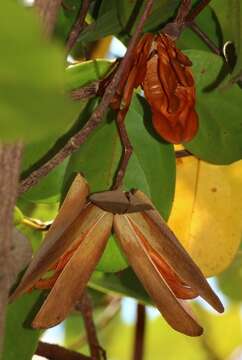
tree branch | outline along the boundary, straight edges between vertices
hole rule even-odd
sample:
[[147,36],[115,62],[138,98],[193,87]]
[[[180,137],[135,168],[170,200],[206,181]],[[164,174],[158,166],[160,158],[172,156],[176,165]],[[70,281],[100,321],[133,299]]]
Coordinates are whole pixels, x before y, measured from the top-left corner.
[[105,352],[99,344],[97,336],[95,324],[93,320],[92,310],[92,306],[91,301],[87,292],[85,292],[82,297],[81,301],[80,302],[76,307],[77,309],[81,311],[83,318],[87,335],[87,337],[88,341],[92,360],[101,360],[101,355],[103,359],[106,359],[106,354]]
[[188,14],[186,18],[186,22],[192,22],[200,13],[210,2],[212,0],[204,0],[200,1],[196,7]]
[[35,352],[35,354],[46,358],[50,360],[93,360],[89,357],[84,355],[64,348],[58,345],[46,343],[40,341],[37,348]]
[[[17,189],[19,177],[19,172],[22,149],[22,145],[19,143],[11,145],[6,145],[0,144],[0,166],[1,170],[0,177],[0,247],[0,300],[0,342],[3,340],[3,333],[5,317],[5,311],[7,303],[9,289],[11,285],[9,276],[11,272],[11,265],[10,261],[11,255],[13,227],[13,210],[15,205],[17,193]],[[3,344],[0,343],[0,349]]]
[[202,40],[216,55],[221,56],[221,52],[219,48],[217,48],[217,47],[212,41],[199,27],[193,20],[192,22],[190,22],[186,23],[186,26],[190,27],[193,32],[197,34],[196,35],[202,39]]
[[135,336],[134,343],[133,360],[142,360],[144,357],[144,341],[145,333],[146,317],[145,306],[142,304],[138,303],[137,306],[137,316],[136,321]]
[[43,25],[43,29],[45,33],[48,37],[51,37],[52,33],[53,33],[57,18],[58,13],[61,6],[62,0],[50,0],[52,1],[46,0],[35,0],[35,5],[37,9],[42,20]]
[[90,2],[90,0],[83,0],[81,7],[75,22],[70,32],[67,40],[66,47],[67,51],[69,51],[72,49],[85,25],[85,19],[89,8]]
[[153,4],[153,0],[148,0],[143,14],[138,24],[127,49],[126,53],[119,66],[112,80],[106,89],[103,98],[83,128],[72,137],[69,140],[63,148],[41,167],[33,172],[25,179],[21,183],[19,194],[23,193],[36,184],[37,184],[40,179],[45,176],[68,156],[80,147],[94,130],[101,122],[115,93],[121,79],[124,73],[129,70],[132,57],[132,54],[138,40],[144,24],[150,13]]

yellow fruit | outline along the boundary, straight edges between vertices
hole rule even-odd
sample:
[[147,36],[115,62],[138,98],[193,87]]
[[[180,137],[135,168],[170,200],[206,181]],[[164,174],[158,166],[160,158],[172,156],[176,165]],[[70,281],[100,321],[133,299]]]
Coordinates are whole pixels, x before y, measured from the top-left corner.
[[191,156],[177,159],[177,178],[175,198],[172,211],[168,223],[178,237],[185,248],[207,277],[216,275],[226,269],[232,261],[240,244],[242,232],[242,161],[236,162],[230,165],[222,166],[213,165],[199,160]]

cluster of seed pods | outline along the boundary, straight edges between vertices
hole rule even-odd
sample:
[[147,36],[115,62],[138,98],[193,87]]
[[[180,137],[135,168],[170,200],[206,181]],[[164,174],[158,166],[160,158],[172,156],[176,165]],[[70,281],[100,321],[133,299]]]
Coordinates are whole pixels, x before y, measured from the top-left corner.
[[141,38],[134,51],[131,68],[127,76],[123,78],[111,104],[114,109],[122,112],[124,118],[130,104],[134,88],[141,86],[144,91],[145,96],[151,108],[152,114],[152,122],[156,131],[162,138],[171,143],[178,143],[190,141],[195,135],[198,129],[198,117],[195,108],[195,86],[193,76],[190,68],[192,64],[186,55],[176,48],[175,42],[167,35],[163,34],[155,35],[148,33]]

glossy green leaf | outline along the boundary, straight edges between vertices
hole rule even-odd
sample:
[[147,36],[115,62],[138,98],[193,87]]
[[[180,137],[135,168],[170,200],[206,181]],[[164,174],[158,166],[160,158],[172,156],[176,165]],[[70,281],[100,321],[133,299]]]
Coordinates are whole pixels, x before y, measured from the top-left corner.
[[2,358],[2,360],[30,360],[34,353],[37,346],[38,340],[40,334],[40,330],[35,330],[30,327],[30,319],[32,319],[32,312],[35,305],[39,296],[39,291],[34,292],[23,296],[13,303],[9,305],[7,309],[5,330],[4,347]]
[[[172,203],[174,191],[175,179],[175,159],[173,146],[163,142],[155,136],[150,124],[151,114],[148,106],[146,102],[141,96],[135,95],[125,121],[127,128],[134,150],[133,154],[130,160],[124,181],[124,189],[129,190],[132,188],[138,188],[145,192],[152,200],[164,217],[168,218]],[[119,162],[121,154],[121,147],[119,138],[115,123],[115,113],[110,111],[104,124],[99,127],[87,140],[76,153],[71,156],[66,172],[66,184],[73,178],[73,174],[77,172],[83,173],[89,182],[92,192],[102,191],[109,189],[112,184]],[[106,249],[99,265],[98,269],[105,271],[117,271],[124,268],[125,264],[123,257],[119,254],[119,250],[115,242],[111,241]]]
[[242,251],[240,250],[236,256],[233,262],[227,270],[221,274],[218,278],[219,285],[224,294],[230,298],[231,300],[241,302],[242,300],[242,289],[241,285],[242,281]]
[[241,44],[242,22],[242,0],[213,0],[211,5],[215,12],[219,20],[222,29],[223,37],[223,42],[225,43],[229,41],[233,43],[235,47],[236,57],[236,63],[232,71],[231,75],[231,79],[229,80],[230,84],[242,78],[242,48]]
[[105,76],[111,67],[113,63],[112,61],[103,59],[98,59],[96,60],[91,60],[72,65],[67,68],[65,72],[66,78],[66,86],[67,90],[71,90],[87,85],[87,84],[105,77]]
[[[199,15],[196,19],[196,23],[199,27],[219,49],[222,45],[222,40],[220,34],[219,28],[219,24],[214,12],[212,10],[210,6],[207,6]],[[185,49],[196,49],[200,50],[211,51],[207,45],[193,30],[188,27],[186,27],[183,31],[181,35],[178,39],[176,43],[177,43],[178,48]]]
[[[103,0],[101,4],[98,15],[97,21],[86,28],[82,33],[79,40],[86,42],[94,41],[109,35],[121,36],[121,38],[130,36],[133,32],[138,21],[144,9],[145,1],[141,0],[132,1],[128,0],[112,0],[114,1]],[[155,1],[153,7],[152,12],[144,27],[144,32],[155,30],[153,29],[160,28],[174,13],[174,9],[179,2],[176,0],[161,0],[159,1]]]
[[151,303],[150,299],[143,287],[134,273],[130,267],[116,274],[106,273],[95,271],[92,276],[88,284],[90,287],[99,291],[107,293],[111,292],[120,294],[121,295],[131,297],[136,299],[147,304]]
[[[4,15],[1,20],[0,27],[1,54],[5,54],[0,58],[0,77],[1,81],[0,92],[0,112],[1,116],[0,129],[0,135],[2,140],[7,141],[21,138],[28,143],[52,135],[57,137],[71,125],[78,110],[78,106],[64,95],[64,61],[65,55],[64,51],[55,45],[48,42],[42,34],[39,19],[34,11],[23,7],[20,2],[6,1],[1,6],[1,11]],[[11,26],[8,22],[11,17]]]
[[240,88],[236,85],[227,90],[216,88],[216,84],[223,62],[221,58],[213,54],[207,52],[196,50],[189,50],[185,52],[193,62],[193,71],[196,80],[197,102],[196,108],[199,115],[199,130],[196,137],[190,142],[183,145],[195,155],[203,160],[217,164],[228,164],[242,158],[242,130],[241,109],[242,93]]

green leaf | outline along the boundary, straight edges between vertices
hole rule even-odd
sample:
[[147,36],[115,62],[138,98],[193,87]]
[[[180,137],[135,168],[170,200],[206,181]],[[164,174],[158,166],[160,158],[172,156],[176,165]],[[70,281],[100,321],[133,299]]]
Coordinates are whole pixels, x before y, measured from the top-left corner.
[[[17,139],[22,139],[27,143],[42,139],[46,136],[54,135],[56,137],[63,133],[72,123],[73,119],[77,112],[78,106],[64,95],[64,51],[55,45],[48,42],[42,34],[39,20],[34,10],[26,9],[19,2],[7,1],[2,4],[1,10],[4,15],[1,20],[0,27],[0,33],[1,51],[4,56],[1,56],[0,65],[0,77],[1,81],[0,92],[0,103],[1,113],[0,134],[2,140],[7,141],[11,141]],[[11,19],[11,27],[8,20]]]
[[92,276],[90,282],[89,280],[88,286],[99,291],[106,293],[117,293],[124,296],[128,296],[136,299],[147,304],[151,304],[151,300],[131,268],[128,268],[117,274],[111,274],[95,271]]
[[66,75],[66,86],[67,90],[72,90],[87,85],[87,84],[105,77],[105,76],[111,67],[113,63],[112,61],[103,59],[97,59],[95,60],[91,60],[83,62],[78,64],[72,65],[67,68],[65,73]]
[[127,261],[122,253],[116,240],[114,235],[111,235],[109,239],[108,243],[102,256],[96,268],[96,270],[106,272],[117,272],[126,268],[128,265]]
[[241,285],[242,279],[242,251],[240,250],[237,254],[233,262],[228,269],[221,274],[218,278],[219,285],[224,294],[234,301],[238,301],[241,302],[242,300],[242,289]]
[[223,34],[223,42],[231,41],[234,44],[236,53],[236,63],[233,69],[231,74],[231,78],[228,82],[231,84],[236,81],[242,77],[242,47],[241,43],[242,29],[242,0],[213,0],[211,5],[215,12],[220,22]]
[[[103,0],[101,4],[96,22],[87,27],[82,33],[80,37],[80,41],[86,42],[95,41],[109,35],[123,36],[128,37],[133,33],[139,19],[144,10],[145,2],[144,0],[138,0],[134,1],[126,0],[112,0],[114,1]],[[154,30],[166,22],[174,13],[174,9],[178,5],[179,1],[175,0],[161,0],[159,1],[155,1],[153,7],[152,12],[144,27],[145,32]]]
[[37,345],[40,332],[39,330],[35,330],[30,327],[28,319],[39,296],[39,292],[35,291],[35,292],[23,296],[12,304],[8,305],[6,319],[5,331],[4,346],[2,360],[30,360],[34,353]]
[[196,108],[199,115],[199,130],[196,137],[190,142],[183,145],[195,155],[203,160],[217,164],[228,164],[240,159],[242,155],[242,130],[241,109],[242,93],[239,87],[235,85],[226,91],[222,89],[216,88],[216,85],[223,62],[221,58],[213,54],[207,52],[196,50],[190,50],[185,52],[193,62],[193,71],[196,80],[197,102]]
[[[128,166],[124,181],[124,189],[129,190],[132,188],[138,188],[146,193],[152,200],[157,208],[167,220],[171,209],[174,191],[175,181],[175,159],[173,146],[163,142],[155,136],[150,124],[151,120],[151,115],[149,107],[144,98],[134,94],[133,100],[125,121],[130,139],[134,149],[134,151]],[[87,140],[80,148],[81,149],[72,155],[66,170],[65,182],[67,185],[75,172],[82,172],[89,182],[92,192],[107,190],[111,187],[119,162],[121,155],[121,147],[119,137],[114,120],[116,115],[113,111],[110,111],[105,121]],[[105,250],[104,254],[99,265],[98,269],[105,271],[119,271],[125,267],[125,262],[115,242],[110,239],[110,243]]]
[[[196,19],[196,23],[202,31],[206,33],[209,38],[216,46],[220,48],[222,44],[222,41],[219,30],[219,24],[217,19],[214,13],[211,8],[212,7],[207,6],[199,15]],[[186,27],[179,38],[176,43],[178,48],[185,49],[196,49],[200,50],[211,51],[211,50],[206,44],[193,30],[188,27]]]

